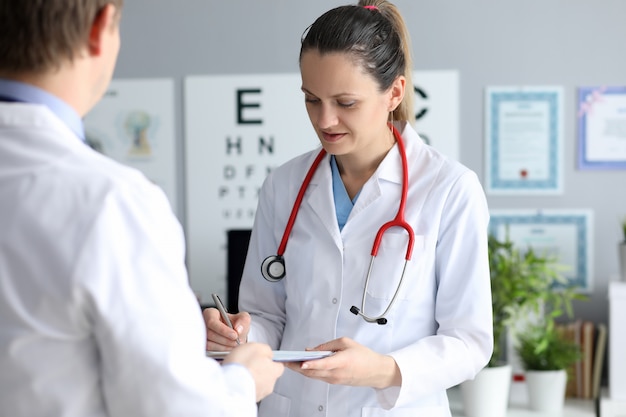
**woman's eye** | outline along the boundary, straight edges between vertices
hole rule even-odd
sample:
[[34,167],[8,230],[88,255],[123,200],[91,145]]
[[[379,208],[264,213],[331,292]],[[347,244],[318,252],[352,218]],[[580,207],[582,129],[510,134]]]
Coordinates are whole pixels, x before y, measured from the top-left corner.
[[319,99],[312,97],[306,97],[305,95],[305,102],[308,103],[318,103],[319,101]]
[[356,102],[354,101],[351,101],[347,102],[338,102],[338,105],[341,107],[348,108],[354,106]]

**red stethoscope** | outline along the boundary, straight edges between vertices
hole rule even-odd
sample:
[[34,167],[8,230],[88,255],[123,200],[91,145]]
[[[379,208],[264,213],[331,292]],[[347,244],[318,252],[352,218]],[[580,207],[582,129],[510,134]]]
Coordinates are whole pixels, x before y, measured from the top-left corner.
[[[405,148],[400,135],[395,126],[390,125],[399,148],[402,164],[403,173],[402,194],[398,210],[394,219],[382,225],[378,231],[372,247],[370,264],[368,270],[360,309],[353,305],[350,310],[354,315],[359,315],[369,323],[387,324],[385,316],[394,304],[403,281],[408,262],[411,258],[415,235],[413,229],[404,219],[404,215],[408,189],[408,166]],[[381,315],[372,317],[365,314],[365,307],[366,295],[371,274],[373,268],[374,260],[377,255],[383,235],[390,227],[399,227],[405,229],[408,234],[408,242],[404,265],[401,277],[396,290],[388,306]],[[285,263],[283,255],[305,192],[322,159],[327,154],[323,148],[319,153],[306,174],[297,196],[276,255],[269,256],[262,262],[261,271],[264,278],[271,282],[277,282],[284,278],[286,274]]]

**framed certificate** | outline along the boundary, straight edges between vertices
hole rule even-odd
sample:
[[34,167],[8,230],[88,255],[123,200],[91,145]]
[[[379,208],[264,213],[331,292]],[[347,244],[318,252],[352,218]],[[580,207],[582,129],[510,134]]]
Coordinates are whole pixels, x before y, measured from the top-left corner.
[[580,87],[578,95],[578,132],[579,140],[578,165],[579,169],[626,169],[626,86],[620,87]]
[[510,239],[521,252],[530,246],[537,254],[548,254],[556,257],[557,263],[565,267],[564,274],[570,284],[580,287],[581,292],[590,292],[592,288],[592,238],[593,234],[592,223],[592,211],[586,210],[492,210],[489,228],[489,232],[499,239],[503,240],[508,232]]
[[486,137],[486,191],[491,194],[562,194],[562,87],[489,87],[486,91],[485,131]]

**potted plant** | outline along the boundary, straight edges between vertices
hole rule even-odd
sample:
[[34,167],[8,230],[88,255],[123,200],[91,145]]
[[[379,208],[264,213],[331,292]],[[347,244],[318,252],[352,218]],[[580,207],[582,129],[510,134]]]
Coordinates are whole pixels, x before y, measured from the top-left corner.
[[[554,268],[553,273],[544,275],[546,279],[543,283],[543,287],[538,286],[540,303],[533,307],[538,320],[516,334],[516,342],[515,350],[524,368],[530,408],[536,411],[558,411],[563,409],[568,372],[572,365],[581,358],[580,346],[573,341],[566,338],[563,333],[557,327],[556,322],[561,316],[573,317],[572,301],[576,299],[585,299],[585,296],[577,292],[577,287],[567,285],[566,279]],[[556,259],[545,258],[546,268],[550,265],[556,266]]]
[[537,311],[540,307],[545,294],[551,283],[558,279],[558,267],[549,262],[547,257],[539,256],[531,249],[523,252],[509,239],[508,229],[502,241],[491,233],[488,239],[488,248],[491,280],[494,347],[489,363],[473,380],[462,382],[461,389],[465,414],[469,417],[478,417],[505,416],[508,404],[510,383],[512,376],[512,367],[505,356],[507,344],[507,335],[509,328],[530,311]]
[[525,369],[539,371],[555,371],[567,369],[581,358],[581,354],[580,347],[575,343],[567,339],[551,325],[541,324],[531,326],[523,333],[518,336],[518,344],[516,348]]

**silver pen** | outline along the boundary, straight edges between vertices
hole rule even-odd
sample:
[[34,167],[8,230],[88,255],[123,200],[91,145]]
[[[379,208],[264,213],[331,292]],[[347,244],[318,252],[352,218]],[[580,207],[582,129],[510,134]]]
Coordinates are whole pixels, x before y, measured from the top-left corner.
[[[231,329],[235,330],[228,316],[228,314],[221,300],[217,294],[213,293],[212,296],[217,308],[219,311],[222,317],[226,323]],[[236,341],[239,346],[240,344],[240,340],[238,336],[236,340]]]

